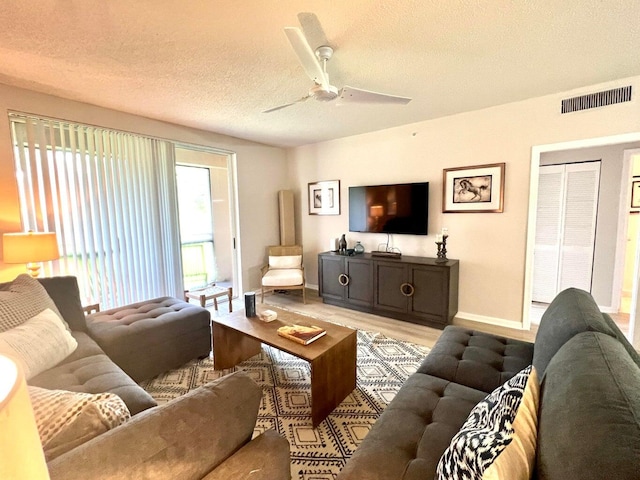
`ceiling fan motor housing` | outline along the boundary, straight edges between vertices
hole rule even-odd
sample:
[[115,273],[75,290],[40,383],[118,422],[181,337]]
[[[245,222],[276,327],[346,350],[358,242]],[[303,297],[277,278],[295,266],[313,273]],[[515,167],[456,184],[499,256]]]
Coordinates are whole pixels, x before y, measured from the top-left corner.
[[311,88],[309,92],[309,96],[313,97],[314,99],[319,101],[326,102],[333,100],[338,97],[339,92],[337,88],[329,84],[326,90],[322,85],[316,85]]

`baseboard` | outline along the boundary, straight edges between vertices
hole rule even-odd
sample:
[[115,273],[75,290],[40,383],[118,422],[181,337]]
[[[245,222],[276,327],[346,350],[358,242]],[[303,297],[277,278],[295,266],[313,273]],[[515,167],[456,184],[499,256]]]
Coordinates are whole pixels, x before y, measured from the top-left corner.
[[455,316],[455,318],[481,323],[493,325],[501,327],[508,328],[516,330],[526,330],[521,322],[509,320],[493,317],[485,316],[464,312],[459,312]]

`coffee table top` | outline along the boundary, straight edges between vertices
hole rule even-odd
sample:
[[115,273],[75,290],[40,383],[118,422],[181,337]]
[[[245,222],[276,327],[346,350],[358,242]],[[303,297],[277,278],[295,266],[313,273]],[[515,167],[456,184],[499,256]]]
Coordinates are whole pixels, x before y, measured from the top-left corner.
[[[244,310],[237,311],[228,315],[211,318],[214,325],[219,324],[240,332],[248,336],[305,360],[311,361],[320,356],[335,345],[352,335],[356,335],[356,330],[331,323],[309,316],[281,309],[271,306],[257,305],[257,311],[261,312],[268,309],[277,312],[278,318],[271,322],[265,322],[256,317],[246,317]],[[294,324],[321,327],[327,331],[326,335],[307,345],[303,345],[278,335],[277,330],[281,326]]]

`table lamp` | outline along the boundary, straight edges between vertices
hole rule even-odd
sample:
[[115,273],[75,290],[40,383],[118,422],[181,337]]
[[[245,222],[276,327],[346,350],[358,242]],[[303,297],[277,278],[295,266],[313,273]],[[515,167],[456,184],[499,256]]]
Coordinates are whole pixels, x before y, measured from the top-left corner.
[[49,479],[49,476],[24,376],[21,370],[11,358],[0,355],[0,479]]
[[9,233],[3,234],[3,262],[7,264],[17,264],[22,263],[27,264],[27,268],[30,272],[31,276],[35,278],[39,276],[40,268],[40,262],[54,260],[59,258],[59,253],[56,234],[55,232],[31,232]]

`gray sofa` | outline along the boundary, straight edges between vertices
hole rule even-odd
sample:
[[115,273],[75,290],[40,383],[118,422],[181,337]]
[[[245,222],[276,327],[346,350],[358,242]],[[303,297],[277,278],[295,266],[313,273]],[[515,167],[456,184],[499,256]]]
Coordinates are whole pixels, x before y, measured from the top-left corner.
[[355,479],[406,480],[435,478],[438,461],[476,403],[523,368],[533,363],[540,380],[540,401],[538,411],[538,436],[533,479],[607,479],[628,480],[640,478],[640,358],[608,315],[602,314],[589,294],[578,289],[568,289],[558,295],[544,314],[534,343],[523,342],[453,326],[448,326],[417,372],[408,379],[338,476],[339,480]]
[[[148,329],[140,331],[140,304],[101,313],[101,317],[94,319],[93,326],[116,352],[121,365],[117,365],[91,337],[82,307],[75,277],[52,277],[39,280],[71,329],[71,333],[78,343],[77,349],[59,364],[30,379],[28,384],[44,388],[91,393],[115,392],[125,403],[133,416],[130,420],[49,461],[48,468],[52,479],[122,478],[137,479],[196,479],[241,478],[262,479],[290,479],[289,443],[274,431],[268,431],[252,440],[263,391],[243,372],[228,375],[161,406],[124,371],[136,372],[139,377],[150,376],[158,366],[140,366],[139,362],[153,361],[152,356],[133,351],[135,335],[143,336],[142,343],[159,340]],[[187,356],[189,360],[202,355],[202,348],[209,349],[209,337],[194,343],[191,351],[180,348],[181,353],[166,352],[172,360],[161,359],[157,363],[164,368]],[[169,307],[168,319],[184,320],[186,309],[194,309],[195,316],[207,311],[198,306],[182,306],[171,310],[175,302],[161,299],[152,304],[158,314]],[[113,340],[124,332],[127,346],[119,348]],[[100,319],[113,322],[115,329],[102,329]],[[185,339],[177,336],[178,343]]]

